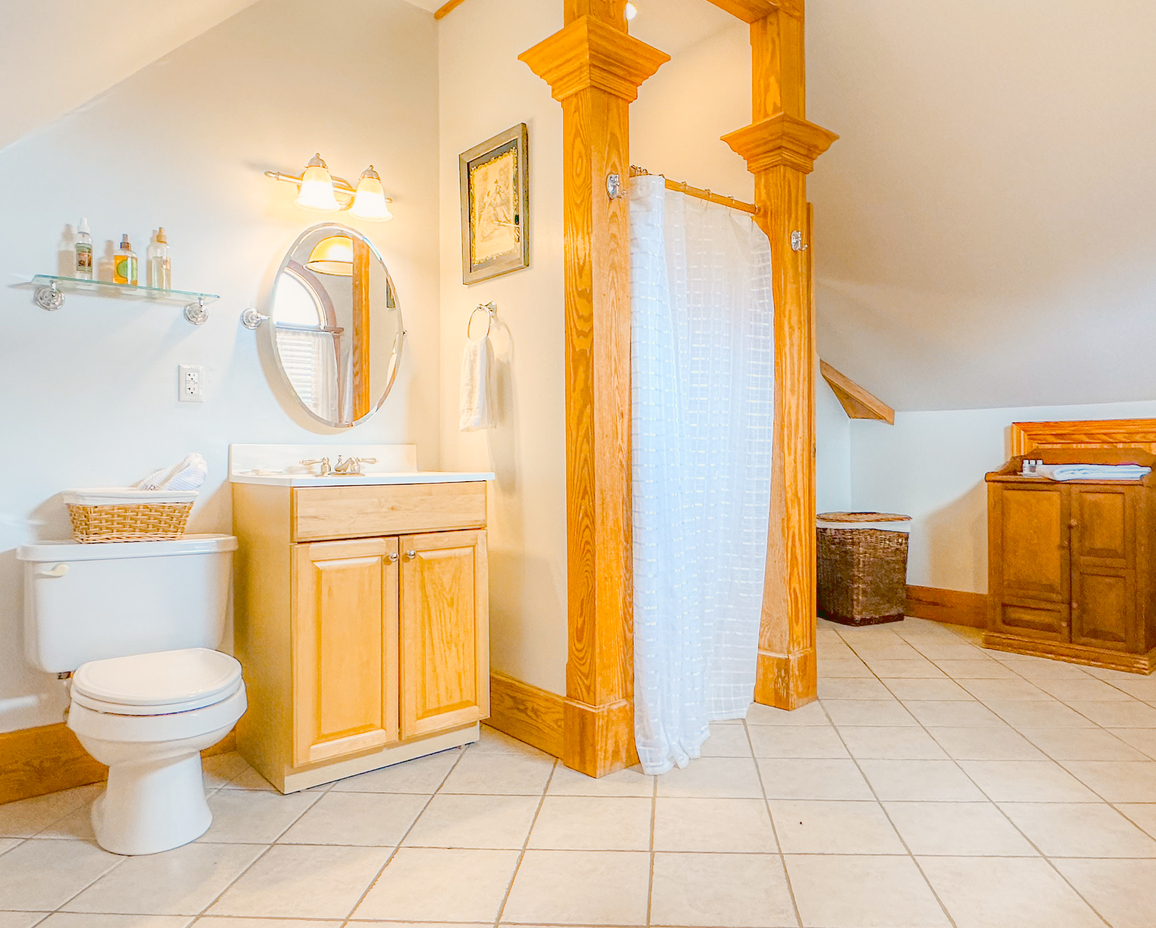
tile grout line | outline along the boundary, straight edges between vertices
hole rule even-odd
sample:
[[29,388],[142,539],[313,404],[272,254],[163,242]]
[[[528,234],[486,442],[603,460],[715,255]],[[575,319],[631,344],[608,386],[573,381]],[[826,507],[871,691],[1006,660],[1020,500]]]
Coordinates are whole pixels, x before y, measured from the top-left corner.
[[652,781],[651,788],[651,807],[649,853],[649,866],[647,896],[646,919],[647,927],[651,924],[652,917],[654,876],[656,862],[655,841],[658,783],[658,775],[650,775]]
[[457,748],[459,755],[443,776],[435,789],[430,793],[422,807],[409,826],[401,836],[384,863],[369,882],[347,914],[342,920],[342,928],[346,928],[349,924],[357,910],[378,882],[385,871],[397,855],[403,843],[427,809],[435,796],[439,794],[445,783],[466,754],[469,745],[462,745]]
[[[874,798],[875,803],[887,820],[906,852],[907,857],[911,860],[951,926],[958,928],[956,921],[914,854],[906,840],[898,829],[872,783],[863,770],[858,758],[850,751],[840,729],[834,722],[820,700],[817,701],[851,760]],[[877,680],[882,684],[882,679],[876,676]]]
[[[1040,859],[1044,860],[1052,870],[1052,871],[1056,873],[1064,883],[1068,885],[1077,896],[1084,904],[1088,906],[1089,910],[1093,912],[1097,917],[1101,919],[1108,928],[1111,928],[1111,926],[1107,919],[1093,906],[1091,904],[1084,896],[1066,877],[1055,865],[1049,857],[1043,853],[1042,849],[1038,847],[1035,842],[1031,840],[1029,836],[1021,829],[1017,826],[1015,822],[1011,820],[1007,814],[988,794],[968,773],[966,769],[962,767],[962,766],[957,759],[952,757],[948,754],[948,758],[955,766],[975,787],[993,807],[997,809],[1000,814],[1005,818],[1012,828],[1016,830],[1032,848],[1036,850],[1039,855]],[[923,722],[907,709],[906,705],[903,705],[902,700],[897,700],[914,720],[919,727],[934,741],[938,744],[940,743],[934,738],[934,736],[923,723]],[[997,717],[1001,718],[1005,725],[1010,728],[1018,734],[1020,733],[1017,728],[1009,723],[1006,719],[1003,719],[997,715],[999,714],[993,712]],[[989,711],[993,711],[981,701],[977,697],[975,702],[979,702],[982,706]],[[916,861],[913,854],[912,857],[916,864],[919,868],[921,873],[923,873],[923,870],[919,863],[917,859]],[[1065,769],[1057,762],[1053,760],[1051,762],[1061,769]],[[883,679],[879,677],[875,674],[876,678],[883,684]],[[868,785],[874,793],[874,789],[868,780]],[[868,665],[868,670],[870,670],[874,675],[874,671]],[[887,814],[886,806],[883,806],[885,814]],[[928,885],[931,886],[930,880],[928,880]],[[938,893],[935,894],[938,900]],[[888,814],[888,818],[890,822],[890,817]],[[1021,676],[1021,680],[1022,679],[1026,679]],[[898,833],[898,829],[896,828],[896,832]],[[839,738],[842,738],[841,733]],[[902,841],[903,840],[901,835],[900,837]],[[925,874],[924,873],[925,879],[927,879]],[[1015,672],[1013,669],[1012,671],[1014,674]],[[865,775],[864,774],[864,778],[867,779]],[[933,888],[932,888],[935,893],[934,886]],[[1040,659],[1046,659],[1045,657]],[[946,751],[945,749],[945,753],[949,753]],[[886,686],[885,682],[883,685]],[[865,665],[867,663],[864,661]],[[1020,676],[1018,673],[1017,676]],[[942,748],[942,745],[939,746]],[[1056,700],[1057,702],[1060,700]],[[946,906],[945,909],[946,912]]]
[[516,862],[493,922],[494,928],[498,928],[526,853],[530,839],[545,801],[551,784],[560,762],[559,758],[554,758],[550,773],[542,790],[537,807]]
[[749,725],[744,717],[743,723],[760,787],[765,809],[770,823],[785,881],[798,926],[802,926],[803,922],[789,871],[786,865],[785,854],[779,838],[775,822],[758,758],[754,755],[754,746],[751,738]]

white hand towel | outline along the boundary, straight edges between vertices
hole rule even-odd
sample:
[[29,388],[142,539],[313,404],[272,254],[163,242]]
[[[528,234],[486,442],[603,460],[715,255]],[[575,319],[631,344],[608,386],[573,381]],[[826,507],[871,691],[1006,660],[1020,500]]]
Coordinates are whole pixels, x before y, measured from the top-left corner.
[[460,396],[460,431],[473,431],[496,427],[496,419],[494,377],[495,359],[492,345],[488,336],[477,340],[468,339],[462,362]]
[[200,454],[192,453],[174,466],[157,470],[134,485],[135,489],[152,490],[195,490],[203,484],[208,471],[207,462]]

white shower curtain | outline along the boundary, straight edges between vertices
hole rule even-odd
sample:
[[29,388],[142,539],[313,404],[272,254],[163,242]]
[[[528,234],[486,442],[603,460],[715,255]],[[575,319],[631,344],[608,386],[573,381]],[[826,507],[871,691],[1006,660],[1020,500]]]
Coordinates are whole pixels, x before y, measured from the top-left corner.
[[744,717],[753,696],[767,537],[773,425],[773,316],[769,242],[748,214],[666,190],[661,175],[634,177],[631,188],[633,434],[635,723],[638,754],[647,773],[662,773],[698,757],[712,721]]

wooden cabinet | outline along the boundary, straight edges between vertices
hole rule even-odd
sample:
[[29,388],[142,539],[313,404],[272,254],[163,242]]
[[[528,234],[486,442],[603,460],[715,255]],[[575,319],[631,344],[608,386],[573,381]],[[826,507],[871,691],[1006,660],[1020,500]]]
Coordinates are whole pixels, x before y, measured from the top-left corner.
[[[989,500],[989,626],[984,638],[985,647],[1048,656],[1075,662],[1150,674],[1156,664],[1156,613],[1153,575],[1154,487],[1152,474],[1139,481],[1056,481],[1020,475],[1022,458],[1013,458],[1003,469],[987,476]],[[1098,451],[1076,451],[1079,461],[1110,463],[1136,462],[1151,465],[1154,457],[1144,452]],[[1050,464],[1073,460],[1071,451],[1034,452],[1027,457],[1042,458]]]
[[[238,748],[246,759],[285,793],[477,739],[475,724],[489,714],[488,589],[484,483],[476,483],[354,487],[308,488],[234,484],[235,531],[240,540],[236,589],[236,646],[248,684],[250,709],[238,727]],[[373,532],[372,537],[346,537],[359,530]]]

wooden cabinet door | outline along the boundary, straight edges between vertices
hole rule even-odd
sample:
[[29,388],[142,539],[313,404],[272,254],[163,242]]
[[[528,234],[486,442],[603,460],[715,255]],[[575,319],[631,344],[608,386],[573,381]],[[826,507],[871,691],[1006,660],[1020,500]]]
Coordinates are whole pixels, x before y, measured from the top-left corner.
[[997,482],[989,484],[989,576],[993,630],[1018,636],[1067,641],[1070,601],[1069,536],[1069,495],[1066,487],[1050,484]]
[[1137,598],[1135,553],[1138,497],[1134,488],[1123,486],[1073,485],[1071,496],[1072,575],[1071,638],[1073,643],[1126,651],[1144,651]]
[[485,531],[457,531],[401,537],[400,647],[401,651],[401,734],[404,739],[483,719],[489,716],[488,588]]
[[291,640],[293,675],[293,761],[298,766],[377,748],[398,739],[397,667],[398,538],[382,538],[295,545],[294,603]]

